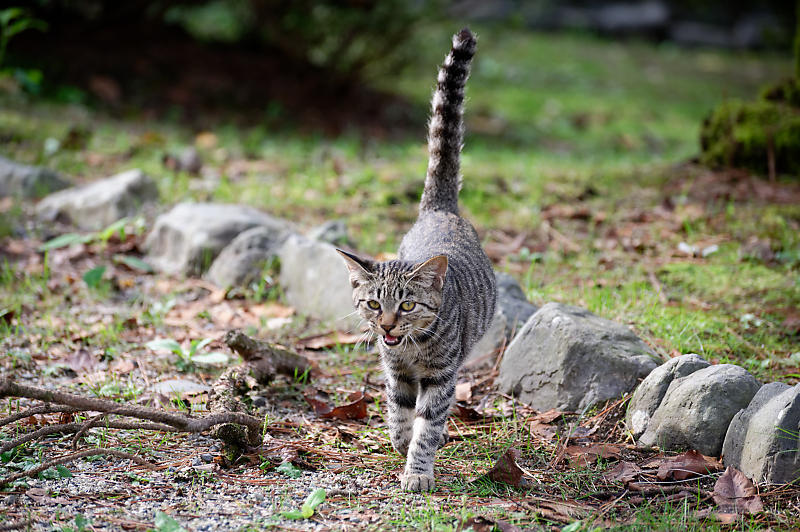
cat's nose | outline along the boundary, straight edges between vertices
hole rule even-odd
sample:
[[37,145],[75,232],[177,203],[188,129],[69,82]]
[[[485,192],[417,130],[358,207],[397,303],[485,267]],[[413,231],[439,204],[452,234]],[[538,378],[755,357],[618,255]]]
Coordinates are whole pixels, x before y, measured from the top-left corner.
[[394,324],[381,324],[381,326],[385,331],[387,334],[394,328]]

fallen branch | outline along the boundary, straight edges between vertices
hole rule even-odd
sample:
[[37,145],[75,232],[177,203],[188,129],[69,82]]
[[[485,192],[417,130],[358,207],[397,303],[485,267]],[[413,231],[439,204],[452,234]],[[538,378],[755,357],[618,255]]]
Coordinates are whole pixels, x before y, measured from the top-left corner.
[[13,474],[6,478],[0,479],[0,488],[21,478],[26,477],[35,478],[39,473],[57,465],[61,465],[87,456],[102,455],[109,455],[124,459],[128,459],[140,465],[152,470],[156,470],[157,466],[135,455],[121,451],[110,449],[93,448],[81,451],[54,459],[44,463],[30,470]]
[[[69,423],[65,424],[47,425],[33,432],[24,435],[14,440],[4,443],[0,448],[0,454],[28,442],[53,434],[66,434],[80,431],[85,425],[85,423]],[[107,421],[102,425],[108,428],[138,430],[156,430],[166,432],[178,432],[178,429],[166,424],[133,422],[125,421]]]
[[36,415],[55,413],[76,413],[81,410],[72,407],[56,405],[50,405],[46,404],[28,409],[24,411],[16,413],[0,419],[0,427],[4,426],[22,419]]
[[[237,330],[230,330],[222,340],[245,360],[244,364],[227,369],[212,385],[207,405],[210,412],[236,412],[249,415],[248,409],[241,399],[248,391],[259,385],[268,385],[278,373],[296,378],[302,375],[307,376],[311,366],[307,359],[283,347],[254,339]],[[232,463],[250,442],[242,426],[233,424],[221,424],[213,429],[212,435],[225,443],[224,457]]]
[[268,384],[276,374],[282,374],[291,377],[299,377],[303,375],[307,375],[311,367],[309,362],[306,358],[280,346],[249,337],[239,330],[230,330],[225,336],[223,340],[226,345],[241,356],[245,361],[248,369],[259,384]]
[[[0,397],[23,397],[72,407],[82,411],[102,412],[154,422],[141,424],[129,423],[122,427],[118,421],[107,421],[103,425],[112,428],[159,430],[199,433],[221,424],[232,423],[247,426],[247,440],[250,445],[259,445],[263,424],[259,419],[242,412],[219,412],[203,418],[196,418],[183,414],[176,414],[145,407],[120,404],[109,400],[85,397],[69,393],[39,388],[15,383],[11,378],[0,379]],[[83,424],[63,424],[61,428],[66,428],[71,432],[79,431]],[[61,430],[45,428],[57,432]],[[73,425],[78,427],[73,430]]]

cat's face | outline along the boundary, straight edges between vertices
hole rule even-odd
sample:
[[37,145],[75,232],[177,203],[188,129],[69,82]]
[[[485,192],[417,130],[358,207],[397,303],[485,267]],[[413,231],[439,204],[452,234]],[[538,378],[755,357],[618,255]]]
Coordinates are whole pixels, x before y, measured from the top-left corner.
[[416,337],[425,336],[429,327],[433,324],[442,301],[442,293],[447,266],[447,256],[436,256],[422,263],[414,264],[400,261],[374,262],[340,251],[349,269],[354,305],[359,315],[367,321],[370,331],[379,336],[384,344],[390,348],[413,346]]

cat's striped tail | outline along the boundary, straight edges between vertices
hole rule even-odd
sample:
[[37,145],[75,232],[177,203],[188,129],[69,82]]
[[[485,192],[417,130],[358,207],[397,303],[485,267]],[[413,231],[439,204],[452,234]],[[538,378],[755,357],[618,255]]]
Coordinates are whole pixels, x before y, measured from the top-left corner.
[[435,210],[458,213],[458,195],[461,180],[460,171],[460,154],[463,142],[463,122],[462,118],[465,85],[469,75],[471,61],[476,49],[476,38],[466,27],[453,37],[453,46],[439,71],[437,85],[432,98],[432,113],[429,125],[428,143],[429,161],[425,183],[420,205],[420,212]]

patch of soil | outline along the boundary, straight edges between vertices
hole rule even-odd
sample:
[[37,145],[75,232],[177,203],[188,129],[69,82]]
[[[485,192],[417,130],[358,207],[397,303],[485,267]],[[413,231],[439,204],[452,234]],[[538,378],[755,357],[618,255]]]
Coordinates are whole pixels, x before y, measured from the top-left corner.
[[800,184],[776,181],[769,181],[740,169],[706,170],[699,167],[689,167],[687,172],[685,167],[678,171],[674,180],[666,186],[666,191],[673,194],[678,193],[686,193],[690,199],[702,202],[720,200],[743,202],[752,202],[786,204],[800,204]]

